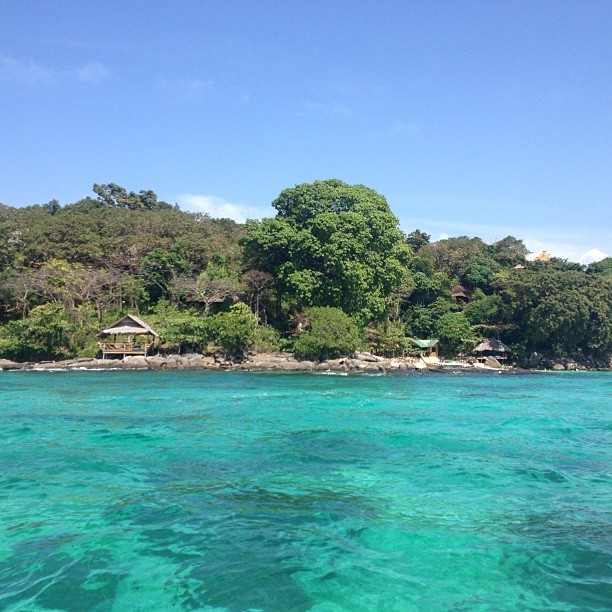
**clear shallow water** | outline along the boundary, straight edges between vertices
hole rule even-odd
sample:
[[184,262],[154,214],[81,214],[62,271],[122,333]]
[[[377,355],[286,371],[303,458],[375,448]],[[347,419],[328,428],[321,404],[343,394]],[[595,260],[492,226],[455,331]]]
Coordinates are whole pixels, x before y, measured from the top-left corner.
[[316,610],[608,610],[612,608],[612,374],[457,375],[373,377],[196,372],[89,372],[27,373],[0,374],[0,610]]

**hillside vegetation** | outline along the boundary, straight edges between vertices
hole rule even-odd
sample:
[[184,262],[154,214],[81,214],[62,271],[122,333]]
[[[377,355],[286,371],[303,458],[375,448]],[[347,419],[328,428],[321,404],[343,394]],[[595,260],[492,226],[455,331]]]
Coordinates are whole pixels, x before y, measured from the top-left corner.
[[432,242],[420,229],[404,235],[385,198],[369,188],[332,179],[285,189],[273,203],[277,216],[241,225],[227,219],[210,219],[206,214],[186,212],[158,199],[153,191],[128,192],[117,184],[94,185],[95,197],[62,206],[56,201],[22,208],[0,207],[0,359],[35,360],[96,355],[96,333],[126,312],[140,314],[163,335],[165,351],[218,351],[239,356],[245,349],[290,350],[312,357],[342,354],[361,347],[383,355],[400,355],[409,350],[407,337],[440,338],[443,354],[468,353],[482,338],[497,337],[513,348],[513,359],[525,362],[534,351],[556,357],[588,355],[607,360],[612,352],[612,258],[585,267],[562,260],[527,262],[524,242],[511,236],[492,244],[464,236]]

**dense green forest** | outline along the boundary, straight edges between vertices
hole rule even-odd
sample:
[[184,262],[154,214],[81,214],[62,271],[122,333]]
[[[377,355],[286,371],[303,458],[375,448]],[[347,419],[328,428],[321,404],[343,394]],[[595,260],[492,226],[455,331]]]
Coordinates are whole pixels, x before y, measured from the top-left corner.
[[162,334],[166,351],[222,351],[239,356],[247,347],[257,350],[292,350],[305,357],[325,357],[347,354],[360,347],[382,355],[397,355],[409,350],[407,337],[440,338],[443,355],[467,354],[482,338],[497,337],[512,347],[514,360],[523,361],[534,352],[555,356],[593,355],[607,359],[612,352],[612,257],[586,267],[561,260],[527,262],[524,242],[511,236],[491,244],[466,236],[432,242],[420,229],[404,235],[384,196],[364,186],[328,180],[285,189],[272,204],[277,212],[276,217],[242,224],[182,210],[158,199],[153,191],[130,192],[115,184],[93,185],[94,196],[63,206],[56,201],[20,208],[0,205],[0,357],[22,361],[97,355],[96,332],[125,313],[139,313]]

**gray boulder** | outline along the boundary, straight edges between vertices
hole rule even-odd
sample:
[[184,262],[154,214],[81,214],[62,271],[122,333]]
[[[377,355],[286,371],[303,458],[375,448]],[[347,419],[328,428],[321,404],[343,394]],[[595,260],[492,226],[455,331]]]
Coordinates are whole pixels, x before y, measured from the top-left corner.
[[494,357],[491,356],[487,356],[485,360],[483,365],[489,368],[498,369],[502,368],[502,366],[500,362]]
[[354,356],[355,360],[373,363],[385,361],[385,358],[374,355],[368,352],[356,352]]
[[167,365],[167,359],[160,355],[154,355],[156,356],[147,357],[146,360],[149,369],[155,370],[159,370],[166,369]]
[[130,369],[148,369],[149,367],[145,356],[126,356],[123,360],[123,364],[125,368]]

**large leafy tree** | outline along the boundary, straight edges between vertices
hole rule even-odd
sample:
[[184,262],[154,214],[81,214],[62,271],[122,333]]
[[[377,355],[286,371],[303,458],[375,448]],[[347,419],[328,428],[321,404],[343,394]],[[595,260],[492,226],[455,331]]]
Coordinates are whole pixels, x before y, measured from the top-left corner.
[[248,222],[243,245],[248,266],[267,272],[275,277],[279,296],[285,299],[289,308],[297,310],[313,306],[338,307],[348,314],[359,316],[363,320],[383,318],[387,310],[387,299],[402,282],[411,251],[385,198],[373,190],[362,185],[349,185],[339,180],[333,179],[295,186],[283,191],[272,204],[278,212],[276,218]]
[[174,282],[174,291],[185,295],[188,301],[197,302],[204,304],[203,316],[207,316],[212,305],[222,303],[238,293],[238,284],[236,280],[230,277],[223,277],[219,278],[212,275],[207,271],[203,271],[197,278],[187,275],[179,275]]
[[567,269],[552,262],[546,262],[527,269],[512,270],[510,274],[499,278],[497,285],[497,290],[503,305],[501,312],[505,323],[512,323],[514,328],[507,336],[508,341],[519,343],[529,351],[551,351],[560,355],[571,353],[579,348],[607,353],[612,349],[612,280],[603,276],[585,273],[581,270]]
[[177,243],[171,251],[167,251],[161,248],[156,248],[149,252],[142,260],[141,273],[146,288],[149,293],[151,302],[154,302],[161,298],[175,298],[172,290],[178,275],[189,271],[189,263],[186,252],[186,246],[182,243]]
[[525,264],[525,258],[529,251],[522,241],[510,235],[492,244],[490,248],[494,258],[500,265],[505,267]]
[[21,320],[11,321],[0,330],[0,356],[21,361],[28,360],[62,358],[74,353],[71,340],[77,326],[70,320],[63,306],[58,303],[47,303],[33,308],[29,317]]
[[435,335],[440,339],[442,352],[447,356],[453,356],[459,351],[468,351],[474,347],[476,343],[476,337],[471,329],[469,321],[464,312],[448,312],[440,317],[436,323]]
[[416,229],[407,235],[406,239],[407,243],[411,245],[415,252],[424,246],[430,243],[431,239],[431,235],[424,232],[419,229]]
[[469,259],[476,256],[484,254],[487,250],[487,245],[479,238],[470,238],[466,236],[444,239],[433,243],[424,245],[419,251],[420,256],[429,260],[437,271],[445,272],[450,278],[460,278],[460,272],[466,265]]

